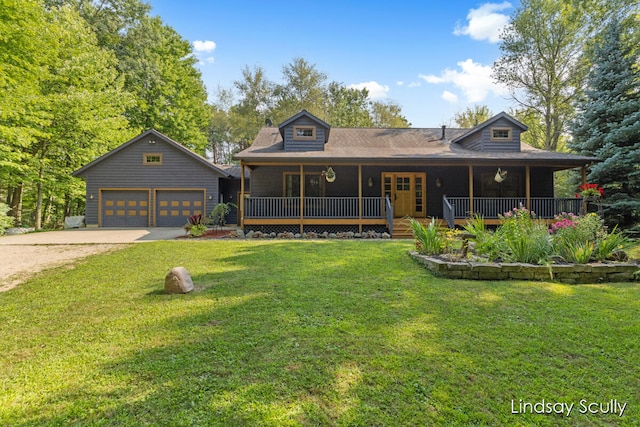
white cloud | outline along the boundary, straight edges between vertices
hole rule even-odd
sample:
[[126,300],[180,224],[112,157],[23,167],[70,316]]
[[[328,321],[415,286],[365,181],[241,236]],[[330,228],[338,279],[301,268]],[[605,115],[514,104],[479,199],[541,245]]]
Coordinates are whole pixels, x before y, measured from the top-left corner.
[[494,82],[491,76],[492,68],[475,62],[471,58],[457,63],[461,70],[452,70],[448,68],[441,73],[440,76],[419,74],[419,77],[428,83],[436,84],[451,83],[457,88],[462,91],[467,101],[474,103],[482,102],[490,93],[496,95],[504,95],[508,93],[506,88]]
[[214,51],[216,47],[216,43],[214,41],[206,40],[205,41],[195,40],[193,43],[194,51],[197,52],[210,52]]
[[407,86],[411,88],[417,87],[420,87],[421,85],[421,83],[419,82],[412,82]]
[[445,90],[442,94],[442,99],[448,102],[453,104],[457,103],[458,99],[457,95]]
[[404,82],[402,81],[398,81],[395,83],[399,86],[403,86],[404,84]]
[[506,1],[502,3],[486,3],[475,9],[471,9],[467,15],[468,25],[464,26],[456,25],[454,32],[455,35],[468,35],[475,40],[486,40],[492,43],[497,43],[499,40],[499,35],[501,31],[509,22],[509,16],[501,13],[496,13],[513,7]]
[[374,81],[364,82],[362,83],[349,85],[348,88],[360,90],[364,88],[368,89],[369,95],[369,99],[378,99],[385,98],[390,90],[389,86],[380,84]]

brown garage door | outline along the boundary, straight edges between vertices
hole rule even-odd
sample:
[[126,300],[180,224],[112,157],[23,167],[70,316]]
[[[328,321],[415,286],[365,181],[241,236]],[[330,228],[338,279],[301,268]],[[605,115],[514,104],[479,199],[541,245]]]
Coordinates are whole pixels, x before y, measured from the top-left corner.
[[177,190],[158,190],[156,194],[156,226],[161,227],[181,227],[187,223],[189,216],[201,214],[205,214],[205,195],[204,190]]
[[101,225],[104,227],[149,227],[149,190],[101,190],[101,216],[102,220]]

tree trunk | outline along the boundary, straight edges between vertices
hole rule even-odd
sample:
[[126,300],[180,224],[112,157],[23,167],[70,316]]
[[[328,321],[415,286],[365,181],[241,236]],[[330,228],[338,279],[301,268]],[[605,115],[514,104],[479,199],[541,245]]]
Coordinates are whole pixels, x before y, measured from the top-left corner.
[[9,206],[11,210],[8,214],[14,218],[14,225],[17,227],[23,226],[22,225],[23,191],[24,187],[24,183],[20,183],[19,185],[13,188]]
[[41,164],[39,171],[38,180],[36,185],[37,193],[36,205],[35,214],[35,229],[39,231],[42,227],[42,219],[43,197],[43,190],[44,166]]

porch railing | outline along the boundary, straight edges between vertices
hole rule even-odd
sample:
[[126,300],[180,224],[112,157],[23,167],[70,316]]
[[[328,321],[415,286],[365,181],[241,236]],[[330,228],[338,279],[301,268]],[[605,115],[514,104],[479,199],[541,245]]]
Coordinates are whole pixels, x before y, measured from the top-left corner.
[[[529,209],[534,212],[538,218],[549,219],[563,212],[579,215],[582,204],[582,199],[578,198],[532,198],[530,200],[531,205]],[[522,205],[526,207],[527,201],[526,197],[504,198],[498,198],[478,197],[473,199],[473,214],[481,215],[485,218],[497,218],[507,212]],[[470,205],[470,201],[468,197],[446,197],[452,208],[454,219],[464,218],[468,218],[471,212]]]
[[450,228],[455,228],[455,209],[451,203],[449,201],[446,195],[444,195],[443,198],[443,216],[447,224]]
[[394,219],[393,207],[391,203],[389,196],[385,197],[385,209],[387,222],[387,226],[391,235],[393,235],[393,217]]
[[[359,197],[305,197],[302,204],[303,209],[302,216],[306,218],[360,218]],[[245,199],[245,218],[300,218],[300,197],[250,197]],[[362,218],[384,218],[383,207],[383,199],[379,197],[362,197],[362,209],[361,214]]]

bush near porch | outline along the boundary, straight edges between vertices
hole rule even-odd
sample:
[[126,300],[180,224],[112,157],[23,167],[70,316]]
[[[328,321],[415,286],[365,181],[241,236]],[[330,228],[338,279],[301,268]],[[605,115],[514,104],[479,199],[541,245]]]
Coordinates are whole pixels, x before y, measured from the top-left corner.
[[[459,425],[635,425],[640,413],[640,340],[640,295],[636,284],[608,284],[572,286],[546,282],[449,280],[433,277],[405,254],[413,245],[408,241],[182,241],[139,243],[120,251],[88,258],[71,269],[65,267],[42,273],[12,291],[0,294],[0,425],[210,425],[214,426],[381,425]],[[197,289],[186,295],[162,294],[164,274],[177,264],[188,268]],[[512,413],[520,399],[528,402],[547,401],[575,403],[571,416]],[[625,414],[579,414],[578,405],[584,398],[588,403],[615,400],[627,404]]]
[[[583,264],[593,261],[601,262],[614,259],[618,251],[629,247],[631,243],[624,235],[615,228],[609,232],[605,229],[603,220],[596,213],[590,213],[583,216],[563,213],[555,217],[550,224],[543,220],[536,219],[535,213],[521,206],[500,216],[501,222],[495,231],[487,229],[482,217],[477,216],[468,222],[464,228],[472,237],[475,242],[475,255],[491,262],[496,261],[515,262],[542,265],[560,261]],[[443,232],[432,223],[426,227],[414,220],[410,221],[417,249],[421,254],[432,255],[455,252],[452,246],[451,232]]]

